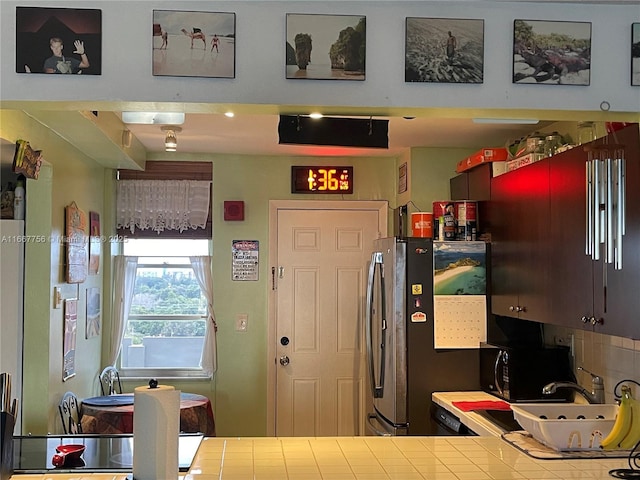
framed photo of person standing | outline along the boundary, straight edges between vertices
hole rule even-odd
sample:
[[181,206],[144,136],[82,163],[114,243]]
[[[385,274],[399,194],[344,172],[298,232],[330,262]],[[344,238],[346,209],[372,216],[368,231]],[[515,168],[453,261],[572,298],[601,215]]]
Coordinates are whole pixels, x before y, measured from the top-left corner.
[[102,28],[101,10],[96,9],[47,8],[33,7],[16,7],[16,73],[72,74],[101,75]]

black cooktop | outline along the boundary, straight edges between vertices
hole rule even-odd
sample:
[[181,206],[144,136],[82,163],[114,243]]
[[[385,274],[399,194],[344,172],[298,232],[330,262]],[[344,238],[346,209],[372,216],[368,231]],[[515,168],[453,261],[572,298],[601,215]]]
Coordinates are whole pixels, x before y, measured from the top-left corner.
[[512,431],[522,430],[522,428],[518,422],[514,418],[513,412],[510,410],[490,410],[474,410],[474,413],[476,413],[492,423],[498,426],[507,432]]
[[[98,472],[102,471],[123,472],[131,472],[133,463],[133,434],[123,435],[82,435],[16,436],[13,441],[14,455],[14,474],[44,473],[54,470],[61,473],[76,472],[80,470],[84,472]],[[179,440],[179,470],[183,472],[188,471],[203,438],[202,434],[181,434]],[[85,450],[81,457],[81,461],[58,468],[53,466],[52,459],[56,451],[56,447],[63,444],[80,444],[85,445]]]

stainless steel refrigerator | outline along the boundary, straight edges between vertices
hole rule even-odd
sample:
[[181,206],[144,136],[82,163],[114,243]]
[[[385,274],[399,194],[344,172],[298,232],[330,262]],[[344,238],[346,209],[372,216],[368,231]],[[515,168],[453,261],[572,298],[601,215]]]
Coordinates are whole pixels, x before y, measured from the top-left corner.
[[368,432],[379,435],[437,435],[437,426],[430,416],[431,394],[435,391],[479,390],[479,351],[475,349],[451,349],[443,350],[434,348],[433,282],[434,276],[433,243],[432,239],[391,237],[376,240],[369,266],[366,315],[367,369],[374,411],[367,414]]

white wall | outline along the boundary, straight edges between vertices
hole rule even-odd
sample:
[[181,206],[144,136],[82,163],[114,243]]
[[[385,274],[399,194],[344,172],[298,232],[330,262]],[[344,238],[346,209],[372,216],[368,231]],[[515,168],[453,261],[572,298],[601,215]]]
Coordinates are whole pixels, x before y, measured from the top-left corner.
[[[59,0],[54,7],[97,8],[102,10],[103,48],[102,76],[53,78],[45,75],[16,74],[15,69],[15,6],[52,6],[49,1],[1,1],[0,6],[1,35],[0,54],[4,68],[0,71],[1,100],[99,100],[103,101],[236,103],[274,105],[318,105],[388,107],[447,107],[599,111],[602,100],[610,103],[612,112],[640,112],[640,87],[630,86],[630,61],[631,23],[640,21],[639,2],[612,2],[608,5],[537,2],[506,2],[485,0],[413,1],[174,1],[82,1]],[[236,12],[236,79],[154,77],[151,73],[152,13],[153,9]],[[367,61],[366,81],[286,80],[284,67],[285,13],[357,14],[367,16]],[[404,25],[407,16],[485,19],[485,45],[484,83],[479,85],[404,83]],[[533,85],[511,84],[513,19],[583,21],[592,22],[592,62],[590,86]]]

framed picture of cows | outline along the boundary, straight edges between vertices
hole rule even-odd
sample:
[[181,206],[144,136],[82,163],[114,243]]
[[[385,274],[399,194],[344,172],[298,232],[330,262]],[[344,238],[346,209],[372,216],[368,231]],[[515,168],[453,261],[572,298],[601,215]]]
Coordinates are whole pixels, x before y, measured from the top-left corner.
[[591,22],[550,21],[528,20],[515,20],[513,32],[513,83],[541,84],[590,85],[591,41]]
[[366,17],[354,15],[292,14],[286,14],[286,79],[295,79],[361,80],[365,80],[366,36]]

